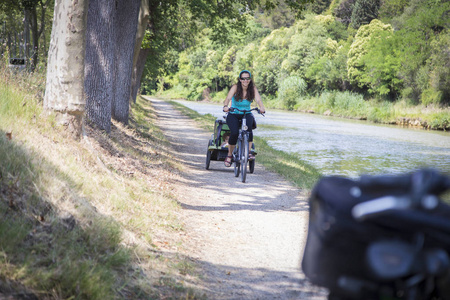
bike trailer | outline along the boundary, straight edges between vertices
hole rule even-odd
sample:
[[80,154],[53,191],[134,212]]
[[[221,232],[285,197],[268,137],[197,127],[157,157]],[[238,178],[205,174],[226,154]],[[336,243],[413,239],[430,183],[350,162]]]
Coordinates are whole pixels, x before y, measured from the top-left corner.
[[[424,231],[424,224],[434,226],[432,223],[434,218],[440,219],[434,228],[445,228],[441,235],[449,237],[450,230],[448,226],[450,218],[448,205],[443,204],[431,212],[419,212],[415,215],[414,211],[410,210],[406,212],[395,212],[379,217],[374,221],[366,221],[356,220],[352,211],[355,205],[374,199],[378,199],[387,195],[398,197],[411,194],[412,186],[411,175],[397,175],[395,182],[386,177],[377,184],[366,184],[363,179],[357,180],[338,177],[325,177],[318,181],[313,189],[309,200],[310,210],[308,232],[302,263],[302,270],[313,284],[328,288],[332,292],[343,295],[353,292],[357,293],[361,287],[379,289],[373,282],[385,282],[390,280],[389,275],[383,275],[382,270],[378,274],[368,267],[368,253],[376,241],[401,241],[405,244],[414,244],[418,232]],[[427,237],[422,248],[438,246],[442,247],[442,242],[433,239],[433,233],[431,238]],[[392,272],[388,269],[386,274],[394,272],[405,275],[409,275],[409,270],[403,271],[399,265],[397,270]]]
[[211,137],[208,143],[207,158],[207,170],[209,167],[209,161],[212,160],[223,161],[226,157],[228,152],[228,148],[220,146],[225,141],[224,136],[225,134],[229,134],[230,132],[229,128],[225,120],[217,119],[214,126],[214,132]]
[[211,146],[220,147],[220,146],[224,141],[224,137],[223,139],[224,134],[230,133],[230,130],[225,120],[219,118],[215,120],[214,131],[214,133],[211,138]]

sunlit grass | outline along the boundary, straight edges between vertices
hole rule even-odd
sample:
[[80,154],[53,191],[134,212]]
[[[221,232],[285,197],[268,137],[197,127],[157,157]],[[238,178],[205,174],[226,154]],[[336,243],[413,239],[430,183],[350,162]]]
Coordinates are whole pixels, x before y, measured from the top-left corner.
[[283,130],[288,129],[288,127],[276,125],[268,124],[258,124],[257,127],[259,128],[271,130]]

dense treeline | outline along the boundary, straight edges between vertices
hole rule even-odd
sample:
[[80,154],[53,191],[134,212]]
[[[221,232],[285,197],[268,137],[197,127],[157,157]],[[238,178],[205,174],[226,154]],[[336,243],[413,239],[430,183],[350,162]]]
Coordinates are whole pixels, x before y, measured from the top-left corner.
[[320,0],[310,4],[305,12],[296,17],[281,5],[276,10],[269,13],[262,11],[246,15],[247,23],[244,32],[236,32],[221,40],[217,38],[217,33],[205,25],[196,36],[196,42],[193,46],[172,53],[166,60],[166,76],[155,79],[147,78],[144,85],[147,90],[156,89],[193,100],[212,98],[223,99],[227,88],[235,81],[239,70],[248,69],[253,72],[257,86],[268,101],[278,108],[294,109],[306,97],[325,95],[334,95],[330,101],[335,101],[336,93],[348,93],[374,99],[392,102],[400,100],[413,104],[448,106],[450,102],[450,45],[449,24],[450,1],[440,0]]

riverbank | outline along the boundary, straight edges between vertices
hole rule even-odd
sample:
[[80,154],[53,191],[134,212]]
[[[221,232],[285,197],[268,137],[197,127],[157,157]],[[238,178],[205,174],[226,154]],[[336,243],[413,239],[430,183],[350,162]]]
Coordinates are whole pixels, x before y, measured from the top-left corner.
[[[371,100],[365,100],[362,95],[349,92],[325,92],[317,96],[310,97],[308,96],[298,99],[290,106],[290,110],[309,113],[353,119],[362,120],[374,123],[395,125],[406,127],[422,128],[428,130],[440,130],[445,131],[450,130],[450,107],[443,108],[431,105],[426,106],[420,105],[415,106],[402,101],[395,102]],[[287,110],[285,104],[280,100],[276,98],[270,98],[263,95],[265,106],[269,109],[274,109]],[[225,92],[221,92],[209,94],[203,98],[205,102],[222,103],[226,96]],[[167,90],[157,95],[167,100],[184,98],[179,91],[175,91]]]

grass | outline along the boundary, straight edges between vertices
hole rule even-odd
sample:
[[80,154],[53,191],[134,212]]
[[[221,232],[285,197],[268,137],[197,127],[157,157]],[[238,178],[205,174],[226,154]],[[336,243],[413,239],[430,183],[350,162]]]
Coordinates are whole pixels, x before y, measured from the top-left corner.
[[10,74],[5,68],[0,74],[0,176],[0,295],[20,295],[42,299],[133,299],[180,298],[195,299],[202,298],[185,277],[195,275],[195,265],[176,251],[183,245],[180,236],[184,226],[178,216],[179,207],[170,187],[180,166],[173,162],[168,142],[155,123],[156,117],[149,103],[141,99],[133,105],[130,126],[124,126],[114,123],[111,134],[107,134],[86,125],[87,138],[81,141],[74,141],[66,137],[52,115],[42,114],[42,89],[35,86],[40,79],[26,74]]
[[[317,96],[309,97],[302,97],[298,99],[294,109],[298,111],[313,111],[320,114],[328,114],[339,117],[367,120],[376,123],[420,126],[428,129],[443,130],[450,130],[450,108],[440,108],[436,107],[419,105],[415,106],[409,105],[404,101],[390,102],[389,101],[365,100],[362,95],[350,92],[327,91]],[[269,102],[269,106],[275,105],[275,101]]]
[[[257,162],[262,164],[267,170],[275,172],[281,175],[286,179],[296,185],[297,187],[310,190],[321,176],[318,170],[311,165],[299,158],[298,156],[274,149],[268,145],[267,141],[255,134],[254,139],[258,154],[257,158]],[[198,123],[200,127],[213,132],[215,117],[209,114],[202,115],[192,109],[188,108],[177,102],[171,101],[170,103],[185,115],[193,119]],[[264,128],[264,126],[257,125],[259,127]]]

